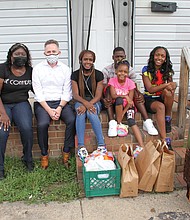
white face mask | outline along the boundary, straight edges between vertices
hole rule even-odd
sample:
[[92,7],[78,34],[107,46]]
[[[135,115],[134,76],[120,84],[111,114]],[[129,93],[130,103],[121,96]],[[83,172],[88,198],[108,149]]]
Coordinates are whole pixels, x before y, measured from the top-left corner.
[[53,55],[49,55],[47,56],[46,54],[46,58],[48,62],[48,63],[53,64],[57,63],[59,58],[59,54],[56,55],[52,54]]

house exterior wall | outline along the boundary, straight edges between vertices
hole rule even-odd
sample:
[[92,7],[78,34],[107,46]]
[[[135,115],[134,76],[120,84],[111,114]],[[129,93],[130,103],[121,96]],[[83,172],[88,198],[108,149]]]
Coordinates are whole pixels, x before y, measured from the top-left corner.
[[56,39],[60,44],[60,49],[62,52],[61,59],[64,63],[69,64],[70,62],[70,46],[69,42],[68,6],[67,4],[68,0],[47,0],[43,1],[35,0],[0,0],[0,27],[1,31],[0,38],[0,62],[4,62],[6,58],[8,50],[11,46],[13,44],[17,42],[21,42],[27,45],[31,53],[32,57],[32,61],[33,65],[39,62],[44,58],[43,51],[44,41],[51,39]]
[[[138,78],[140,83],[141,76],[139,75],[143,66],[146,65],[150,52],[154,47],[160,45],[166,47],[169,51],[173,65],[175,73],[174,77],[174,81],[179,82],[180,67],[180,63],[181,49],[185,46],[190,47],[190,0],[180,0],[179,1],[167,0],[167,2],[177,2],[177,8],[176,12],[171,13],[155,12],[151,12],[151,0],[136,0],[135,5],[135,15],[134,38],[134,65],[135,69],[138,74]],[[142,82],[141,85],[142,88]]]

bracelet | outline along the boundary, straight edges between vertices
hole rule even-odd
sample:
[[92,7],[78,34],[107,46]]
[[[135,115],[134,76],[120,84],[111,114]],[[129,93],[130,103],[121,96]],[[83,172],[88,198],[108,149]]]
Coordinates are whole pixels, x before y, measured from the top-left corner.
[[61,107],[62,110],[64,106],[60,104],[59,103],[58,107]]

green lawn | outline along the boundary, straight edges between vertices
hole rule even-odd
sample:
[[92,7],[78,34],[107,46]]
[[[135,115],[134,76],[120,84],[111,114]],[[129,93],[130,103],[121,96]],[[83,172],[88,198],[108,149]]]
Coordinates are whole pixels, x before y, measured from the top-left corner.
[[63,165],[60,158],[54,159],[50,159],[49,166],[47,170],[42,170],[40,166],[40,160],[35,160],[35,168],[33,172],[29,173],[26,171],[20,159],[16,158],[12,158],[6,157],[5,162],[5,166],[6,178],[0,182],[0,202],[7,201],[11,202],[18,201],[25,201],[31,203],[46,203],[52,201],[66,202],[72,200],[79,198],[80,192],[79,186],[76,179],[76,172],[75,159],[73,156],[71,159],[71,166],[68,171]]

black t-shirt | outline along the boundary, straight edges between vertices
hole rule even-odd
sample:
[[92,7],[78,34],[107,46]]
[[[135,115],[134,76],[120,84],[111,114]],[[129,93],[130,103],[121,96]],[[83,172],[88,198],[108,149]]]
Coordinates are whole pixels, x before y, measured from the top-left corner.
[[[86,82],[88,86],[89,90],[87,88],[85,82],[84,82],[85,94],[86,100],[90,100],[92,99],[91,92],[92,94],[92,89],[91,76],[89,77],[90,76],[85,76],[84,74],[84,81],[86,81]],[[100,71],[95,69],[95,78],[96,84],[104,79],[103,73]],[[79,87],[79,70],[76,70],[76,71],[72,73],[71,78],[71,80],[76,81]],[[90,89],[90,93],[89,91]]]
[[1,98],[3,103],[6,104],[17,103],[25,101],[29,99],[28,91],[32,89],[32,67],[28,67],[26,68],[26,72],[21,76],[16,76],[11,72],[5,62],[4,64],[0,64],[0,78],[3,79],[4,79],[3,86],[0,95]]

